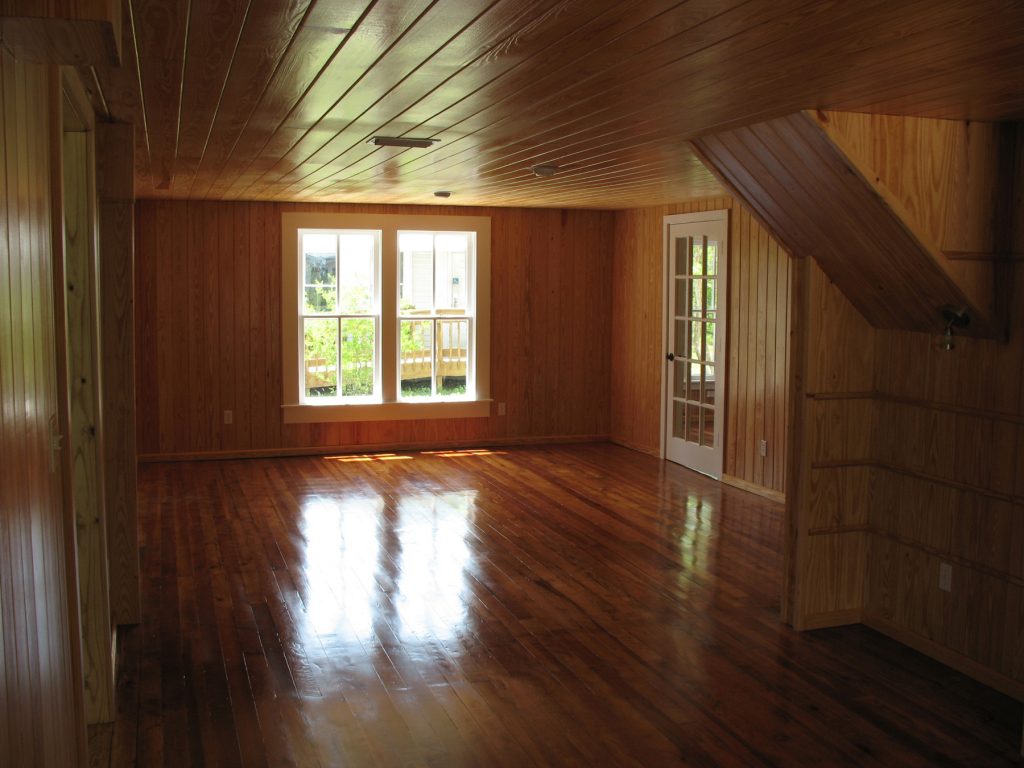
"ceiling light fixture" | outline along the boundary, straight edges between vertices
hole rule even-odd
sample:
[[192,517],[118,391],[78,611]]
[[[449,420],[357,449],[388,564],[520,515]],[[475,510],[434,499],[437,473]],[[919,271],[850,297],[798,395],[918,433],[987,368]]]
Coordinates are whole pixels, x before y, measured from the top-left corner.
[[442,190],[440,190],[433,193],[435,197],[442,198],[450,198],[453,192]]
[[375,136],[368,142],[378,146],[409,148],[429,148],[435,143],[439,142],[440,139],[428,138],[395,137]]
[[559,167],[557,165],[549,164],[541,164],[530,167],[535,176],[545,178],[554,176],[559,171]]

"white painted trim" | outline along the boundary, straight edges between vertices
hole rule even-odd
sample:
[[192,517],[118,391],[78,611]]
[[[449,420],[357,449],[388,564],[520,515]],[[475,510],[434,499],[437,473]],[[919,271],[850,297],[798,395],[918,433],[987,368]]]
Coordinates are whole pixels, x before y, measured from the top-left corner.
[[421,420],[453,418],[476,418],[489,416],[492,400],[433,401],[421,403],[399,402],[363,403],[339,405],[282,405],[283,423],[312,423],[366,421]]
[[[672,277],[670,273],[670,230],[673,225],[707,222],[724,222],[724,259],[720,260],[720,266],[718,282],[719,314],[716,333],[716,368],[722,371],[722,399],[716,403],[716,417],[720,412],[721,418],[716,418],[715,442],[723,448],[723,466],[720,472],[724,473],[724,446],[726,409],[728,350],[727,321],[728,309],[728,267],[731,255],[730,229],[729,224],[730,208],[699,212],[668,215],[663,217],[663,289],[661,339],[661,430],[659,456],[662,460],[666,460],[668,438],[667,429],[671,416],[668,405],[666,356],[668,352],[668,327],[671,297]],[[721,338],[725,353],[724,357],[718,355],[718,338]]]

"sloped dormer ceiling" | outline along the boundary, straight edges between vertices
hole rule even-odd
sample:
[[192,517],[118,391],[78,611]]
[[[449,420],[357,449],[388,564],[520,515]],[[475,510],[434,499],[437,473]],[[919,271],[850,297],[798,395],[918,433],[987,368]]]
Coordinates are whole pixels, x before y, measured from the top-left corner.
[[[995,297],[999,243],[1008,233],[999,231],[999,208],[1012,193],[999,169],[1015,167],[1014,142],[1000,139],[1007,132],[997,124],[807,111],[695,139],[693,146],[795,254],[812,257],[874,327],[939,333],[944,329],[943,308],[968,311],[970,327],[957,331],[991,338],[1001,336]],[[949,256],[967,254],[972,258],[957,260]]]
[[[685,140],[815,107],[979,120],[1020,119],[1024,114],[1024,4],[1013,0],[823,2],[819,0],[435,0],[279,0],[123,0],[123,66],[98,66],[81,70],[100,113],[136,125],[136,193],[144,197],[430,203],[435,189],[454,192],[447,203],[618,208],[651,205],[722,193]],[[440,139],[430,150],[375,148],[366,142],[376,134]],[[535,178],[529,167],[554,163],[562,168],[554,178]]]

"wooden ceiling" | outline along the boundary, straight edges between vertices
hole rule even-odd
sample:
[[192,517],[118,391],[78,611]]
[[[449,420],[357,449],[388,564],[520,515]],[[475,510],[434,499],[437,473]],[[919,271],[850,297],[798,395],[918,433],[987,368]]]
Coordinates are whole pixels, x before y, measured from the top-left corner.
[[[874,0],[815,2],[804,0],[385,0],[123,0],[123,66],[82,69],[96,107],[111,118],[136,124],[136,192],[139,197],[434,203],[434,190],[451,190],[450,204],[626,208],[721,194],[721,186],[690,150],[687,139],[816,107],[979,120],[1024,119],[1024,4],[1017,0]],[[431,149],[375,148],[367,142],[374,135],[439,138]],[[529,169],[535,164],[557,164],[561,171],[552,178],[536,178]]]

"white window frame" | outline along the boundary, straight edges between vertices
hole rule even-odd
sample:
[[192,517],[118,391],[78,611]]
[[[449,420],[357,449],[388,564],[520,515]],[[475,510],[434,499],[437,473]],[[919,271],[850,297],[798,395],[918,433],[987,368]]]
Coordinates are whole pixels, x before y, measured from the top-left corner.
[[[490,416],[490,217],[342,213],[285,212],[282,217],[282,347],[283,419],[285,423],[301,423],[480,417]],[[380,232],[380,326],[378,341],[380,365],[379,398],[372,401],[341,403],[333,399],[325,404],[302,402],[303,346],[301,317],[303,276],[300,243],[300,230],[375,230]],[[467,396],[458,399],[400,400],[398,368],[399,321],[398,302],[398,235],[399,231],[448,232],[469,232],[475,235],[475,259],[472,267],[475,311],[471,325],[471,349],[475,352],[467,379]]]

